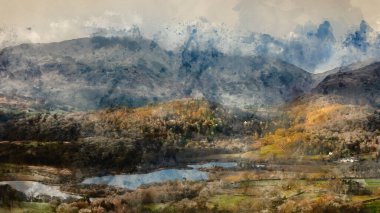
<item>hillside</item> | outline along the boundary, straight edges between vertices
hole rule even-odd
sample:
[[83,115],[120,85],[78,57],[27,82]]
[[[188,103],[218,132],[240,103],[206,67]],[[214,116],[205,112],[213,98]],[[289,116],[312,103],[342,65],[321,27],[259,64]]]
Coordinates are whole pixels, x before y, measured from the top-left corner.
[[284,114],[281,118],[272,121],[278,125],[252,146],[258,148],[263,155],[268,157],[273,156],[279,156],[283,158],[294,157],[302,155],[316,155],[323,156],[327,159],[334,160],[351,156],[371,157],[375,159],[379,159],[379,152],[378,145],[380,138],[379,120],[380,80],[380,63],[376,62],[358,69],[348,70],[349,67],[356,68],[355,64],[345,68],[344,72],[333,73],[327,76],[314,88],[310,94],[306,94],[288,103],[282,110]]
[[[195,156],[205,154],[233,152],[244,148],[244,140],[228,144],[229,138],[243,138],[255,133],[260,135],[261,127],[258,119],[254,115],[241,112],[230,112],[219,105],[210,103],[204,100],[183,99],[174,101],[137,108],[125,108],[108,109],[91,112],[77,112],[65,113],[16,111],[0,112],[0,142],[0,161],[3,162],[58,166],[64,166],[76,168],[80,168],[84,171],[93,167],[100,168],[104,171],[115,169],[123,171],[133,171],[140,167],[144,169],[168,163],[175,164],[180,163],[185,155]],[[249,122],[249,125],[244,125],[244,122]]]
[[319,73],[317,73],[313,74],[312,79],[313,77],[313,84],[312,88],[314,88],[320,83],[328,76],[334,74],[339,73],[356,70],[360,69],[375,63],[379,61],[378,60],[377,58],[371,58],[371,59],[358,62],[343,66],[336,67],[336,68]]
[[92,37],[47,44],[24,44],[14,47],[4,48],[0,53],[0,94],[12,97],[23,97],[33,102],[33,107],[39,109],[81,110],[96,109],[118,106],[136,107],[159,101],[159,102],[188,97],[203,97],[210,101],[221,103],[224,105],[241,108],[255,106],[272,106],[281,104],[301,94],[310,89],[311,75],[299,68],[274,58],[250,57],[226,55],[214,49],[200,50],[189,41],[187,45],[176,51],[165,51],[154,42],[140,38],[118,38]]
[[322,94],[327,95],[336,95],[344,99],[344,102],[358,105],[362,105],[367,104],[376,107],[380,107],[380,63],[378,62],[359,69],[352,70],[344,72],[332,74],[328,76],[316,86],[313,90],[314,93]]

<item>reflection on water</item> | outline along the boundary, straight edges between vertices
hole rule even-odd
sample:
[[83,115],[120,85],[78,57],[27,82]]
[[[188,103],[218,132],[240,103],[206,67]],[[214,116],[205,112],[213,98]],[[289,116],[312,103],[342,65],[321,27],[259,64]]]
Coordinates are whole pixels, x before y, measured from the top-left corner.
[[208,178],[208,172],[198,170],[204,168],[213,168],[217,167],[228,168],[232,168],[237,167],[237,162],[208,162],[210,163],[189,165],[187,166],[193,169],[165,169],[144,174],[113,175],[98,177],[93,177],[85,179],[82,183],[85,184],[102,184],[114,186],[124,188],[131,189],[135,189],[142,185],[148,184],[159,183],[167,181],[176,181],[188,180],[192,181],[207,180]]
[[103,184],[115,186],[125,188],[131,189],[135,189],[140,186],[146,184],[158,183],[167,181],[184,180],[198,181],[199,180],[208,180],[208,173],[194,169],[180,170],[182,169],[165,169],[163,170],[155,171],[150,173],[144,174],[117,175],[87,178],[81,183],[86,184]]
[[79,200],[80,196],[72,195],[62,192],[59,190],[59,186],[51,186],[43,184],[38,182],[32,181],[1,181],[0,185],[9,185],[14,189],[23,193],[29,198],[34,198],[42,195],[46,196],[55,197],[62,199],[75,198]]
[[226,168],[233,168],[237,167],[237,163],[235,162],[208,162],[210,163],[200,164],[189,165],[187,166],[194,169],[209,168],[213,168],[217,167]]

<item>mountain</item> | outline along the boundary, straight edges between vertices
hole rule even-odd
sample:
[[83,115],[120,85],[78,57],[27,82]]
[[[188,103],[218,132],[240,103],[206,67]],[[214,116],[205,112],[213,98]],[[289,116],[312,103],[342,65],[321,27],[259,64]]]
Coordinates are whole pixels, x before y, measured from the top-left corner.
[[344,40],[343,44],[348,47],[350,47],[350,46],[358,49],[364,52],[370,47],[370,33],[371,35],[374,31],[368,24],[367,22],[363,20],[360,24],[358,30],[352,33],[348,34],[346,39]]
[[[136,25],[126,26],[123,28],[101,28],[91,32],[93,37],[127,37],[140,40],[144,38],[148,41],[153,41],[163,49],[169,51],[177,52],[182,49],[190,40],[198,46],[198,49],[204,51],[212,48],[224,54],[229,55],[272,57],[278,58],[286,62],[313,73],[319,72],[337,67],[346,66],[352,63],[366,60],[369,58],[378,58],[380,55],[380,34],[375,30],[364,20],[341,36],[334,35],[335,30],[329,20],[325,20],[319,24],[308,23],[297,27],[286,35],[279,37],[272,35],[242,30],[232,29],[222,24],[216,24],[203,18],[191,22],[181,23],[160,28],[157,32],[145,32]],[[0,29],[0,48],[12,46],[21,42],[27,42],[10,29]]]
[[336,95],[341,97],[344,101],[348,103],[357,104],[361,105],[366,104],[378,107],[380,106],[380,62],[376,62],[365,67],[348,71],[343,72],[339,72],[334,74],[329,75],[322,81],[313,89],[313,93],[316,93],[326,95]]
[[327,76],[320,82],[314,82],[318,85],[311,92],[301,96],[287,103],[281,110],[285,115],[286,119],[272,119],[271,123],[276,124],[280,124],[275,131],[269,132],[260,139],[260,143],[256,147],[267,150],[266,154],[269,156],[274,154],[288,156],[292,155],[299,156],[304,154],[311,155],[321,155],[329,156],[330,160],[335,160],[351,156],[359,156],[372,153],[378,150],[380,115],[379,109],[380,105],[380,62],[371,63],[362,67],[361,66],[370,62],[363,62],[340,68],[322,74]]
[[359,69],[370,65],[379,61],[379,59],[377,58],[373,58],[366,60],[350,64],[345,66],[337,67],[333,69],[320,73],[313,74],[313,88],[315,87],[321,82],[328,76],[333,74],[341,72],[345,72]]
[[1,92],[5,94],[13,94],[33,98],[44,106],[64,108],[73,108],[92,109],[105,106],[118,105],[128,105],[133,106],[148,102],[147,98],[154,99],[163,99],[163,97],[174,97],[178,94],[168,94],[168,92],[174,92],[178,91],[173,82],[170,64],[171,57],[165,51],[155,47],[154,43],[143,39],[137,41],[124,38],[118,38],[108,39],[100,37],[79,39],[49,44],[25,44],[5,49],[0,53]]
[[185,44],[182,48],[176,51],[166,51],[153,41],[138,37],[133,38],[123,37],[93,37],[46,44],[23,44],[18,46],[6,48],[0,51],[0,95],[11,97],[22,97],[32,101],[32,106],[36,108],[71,110],[81,110],[94,109],[118,106],[141,106],[149,103],[187,97],[201,97],[233,107],[262,106],[272,106],[281,104],[309,90],[312,79],[311,74],[297,67],[275,58],[267,57],[254,57],[231,55],[224,54],[213,48],[203,50],[198,47],[191,38]]

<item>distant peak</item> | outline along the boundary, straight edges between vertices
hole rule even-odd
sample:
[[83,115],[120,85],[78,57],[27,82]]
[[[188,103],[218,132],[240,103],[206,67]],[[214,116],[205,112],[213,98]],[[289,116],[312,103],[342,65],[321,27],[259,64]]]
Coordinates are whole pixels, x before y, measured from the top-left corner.
[[362,33],[372,32],[373,30],[371,26],[364,20],[362,20],[359,27],[360,30],[358,30]]
[[355,32],[349,34],[344,42],[345,45],[347,46],[351,46],[364,52],[366,52],[370,45],[368,39],[368,33],[372,33],[374,31],[368,24],[365,20],[362,20],[359,26],[359,30],[358,28]]
[[325,39],[331,40],[335,40],[335,38],[333,34],[332,29],[330,22],[327,20],[320,24],[317,30],[316,37],[322,40],[327,40]]

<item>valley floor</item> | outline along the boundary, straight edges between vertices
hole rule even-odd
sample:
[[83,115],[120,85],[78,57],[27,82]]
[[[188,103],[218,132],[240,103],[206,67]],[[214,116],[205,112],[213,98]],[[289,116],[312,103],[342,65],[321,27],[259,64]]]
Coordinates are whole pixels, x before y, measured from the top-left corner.
[[[43,166],[34,166],[11,164],[1,164],[1,181],[8,180],[25,180],[39,181],[47,185],[58,185],[66,194],[81,195],[81,199],[61,200],[51,197],[28,198],[23,201],[10,203],[0,209],[3,212],[21,212],[26,210],[30,212],[169,212],[257,212],[261,211],[278,212],[377,212],[380,207],[380,177],[373,173],[360,172],[356,167],[361,166],[378,172],[377,162],[363,159],[359,162],[326,161],[323,157],[319,156],[282,160],[249,158],[256,155],[257,150],[243,153],[209,155],[197,158],[192,164],[201,164],[207,162],[216,162],[221,160],[235,163],[225,168],[219,167],[218,163],[210,164],[205,168],[197,168],[200,171],[209,173],[207,180],[194,181],[185,179],[144,185],[134,190],[104,185],[85,185],[80,182],[86,177],[76,178],[79,174],[74,169]],[[187,170],[185,166],[171,167],[169,169]],[[166,168],[159,168],[160,172]]]

